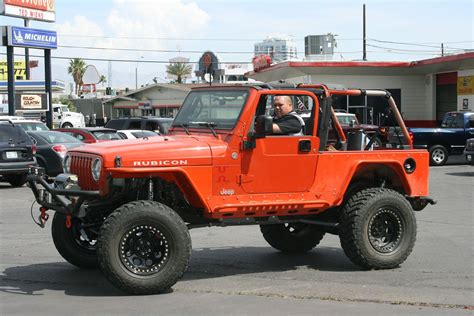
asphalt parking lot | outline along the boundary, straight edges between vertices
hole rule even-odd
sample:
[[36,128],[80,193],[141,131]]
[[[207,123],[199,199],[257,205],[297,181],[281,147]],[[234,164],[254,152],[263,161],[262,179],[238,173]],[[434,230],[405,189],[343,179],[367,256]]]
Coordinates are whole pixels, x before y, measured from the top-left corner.
[[362,271],[345,257],[336,236],[327,235],[316,249],[304,255],[284,255],[269,247],[263,239],[257,226],[222,228],[205,228],[192,230],[193,251],[189,270],[168,294],[149,296],[125,296],[110,286],[98,271],[80,270],[65,262],[56,251],[50,236],[50,222],[44,230],[33,224],[29,211],[34,198],[27,186],[15,189],[4,183],[0,183],[0,311],[1,315],[56,314],[82,315],[86,314],[109,315],[130,314],[223,315],[264,314],[278,315],[297,314],[349,314],[464,315],[472,314],[474,307],[473,241],[474,183],[474,167],[462,164],[460,160],[452,160],[450,164],[430,169],[430,195],[439,202],[416,214],[418,225],[418,236],[414,251],[402,266],[394,270]]

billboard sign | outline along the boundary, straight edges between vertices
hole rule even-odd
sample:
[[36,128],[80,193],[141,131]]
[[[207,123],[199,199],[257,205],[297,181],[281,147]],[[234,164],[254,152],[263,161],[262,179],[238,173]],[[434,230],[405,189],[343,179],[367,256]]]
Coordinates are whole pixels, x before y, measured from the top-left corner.
[[457,82],[457,94],[460,95],[474,95],[474,76],[465,76],[463,77],[458,77]]
[[[26,80],[26,72],[25,61],[15,61],[14,64],[14,74],[15,80]],[[8,80],[8,71],[7,62],[5,61],[0,61],[0,81],[3,81]]]
[[0,14],[15,17],[19,17],[25,19],[29,19],[42,21],[47,22],[55,22],[55,0],[3,0],[0,4]]
[[30,111],[47,110],[48,106],[47,105],[47,98],[46,94],[17,94],[15,98],[15,106],[16,110]]
[[57,35],[56,31],[44,30],[28,28],[12,26],[7,26],[7,37],[9,46],[24,47],[36,48],[47,49],[57,49]]

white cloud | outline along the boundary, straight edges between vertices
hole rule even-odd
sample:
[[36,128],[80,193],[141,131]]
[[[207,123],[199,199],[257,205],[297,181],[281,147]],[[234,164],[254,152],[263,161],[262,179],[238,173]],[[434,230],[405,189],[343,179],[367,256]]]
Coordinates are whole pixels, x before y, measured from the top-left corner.
[[[151,50],[157,50],[161,49],[176,50],[178,44],[158,39],[138,39],[143,37],[164,38],[180,38],[191,37],[208,26],[211,17],[195,3],[181,0],[168,1],[122,0],[114,0],[107,14],[99,21],[93,21],[84,16],[78,15],[74,16],[71,21],[56,24],[56,29],[58,33],[59,45],[117,48],[127,48]],[[171,57],[175,57],[176,53],[165,54],[165,53],[140,51],[92,50],[61,48],[54,53],[57,55],[87,58],[127,59],[136,60],[167,60]],[[152,74],[164,76],[164,64],[113,63],[113,84],[132,86],[135,81],[128,76],[119,75],[117,70],[126,71],[133,73],[139,67],[139,81],[148,81],[148,78],[153,78]],[[96,65],[101,74],[107,74],[107,62],[88,62]],[[70,80],[67,75],[62,75],[65,79]],[[61,37],[61,34],[77,36],[65,36]],[[111,37],[123,37],[121,39]]]

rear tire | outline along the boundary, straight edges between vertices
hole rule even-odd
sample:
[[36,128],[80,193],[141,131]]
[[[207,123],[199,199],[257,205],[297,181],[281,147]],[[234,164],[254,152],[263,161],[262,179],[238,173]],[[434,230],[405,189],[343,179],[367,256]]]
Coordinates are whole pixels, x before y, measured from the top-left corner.
[[416,219],[410,203],[399,193],[389,189],[372,188],[363,190],[351,197],[342,210],[340,225],[340,242],[345,253],[354,264],[367,269],[388,269],[397,267],[406,260],[413,248],[416,238]]
[[60,127],[65,128],[71,128],[74,126],[70,123],[67,122],[61,125],[63,126]]
[[105,221],[101,229],[97,250],[100,268],[105,277],[114,285],[126,293],[131,294],[152,294],[161,293],[169,289],[180,279],[187,269],[191,253],[191,241],[187,226],[178,214],[167,206],[157,202],[141,200],[128,203],[115,210]]
[[10,183],[10,185],[14,187],[18,187],[22,186],[26,183],[27,179],[27,174],[22,174],[18,175],[10,175],[6,176],[6,181]]
[[445,164],[447,162],[448,158],[448,151],[444,146],[440,145],[436,145],[431,147],[430,147],[429,151],[430,157],[430,165],[435,166],[441,166]]
[[260,228],[264,238],[272,247],[283,252],[298,253],[303,253],[309,251],[318,245],[326,233],[317,229],[314,225],[299,223],[289,223],[286,224],[261,225]]
[[82,225],[82,221],[77,218],[72,218],[71,221],[72,226],[69,228],[66,227],[66,215],[56,212],[53,219],[52,226],[52,237],[56,248],[63,258],[70,263],[80,268],[87,269],[94,269],[98,267],[96,251],[96,246],[97,240],[92,236],[91,232],[87,231]]

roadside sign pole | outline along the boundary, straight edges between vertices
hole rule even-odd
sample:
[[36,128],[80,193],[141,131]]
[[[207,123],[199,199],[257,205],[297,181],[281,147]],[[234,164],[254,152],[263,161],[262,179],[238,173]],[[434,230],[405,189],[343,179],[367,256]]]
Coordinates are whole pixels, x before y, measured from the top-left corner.
[[[29,48],[25,47],[25,68],[26,74],[25,72],[26,78],[26,80],[30,80],[31,79],[29,61]],[[29,28],[30,24],[28,19],[24,19],[24,26],[28,28]]]
[[46,112],[46,121],[47,125],[51,130],[53,127],[52,121],[53,115],[52,101],[51,78],[51,51],[50,49],[46,49],[44,50],[45,72],[45,89],[47,101],[47,105],[48,109]]
[[8,83],[7,81],[8,87],[8,115],[10,116],[14,116],[15,114],[15,87],[14,64],[14,47],[12,46],[7,46],[7,67]]

